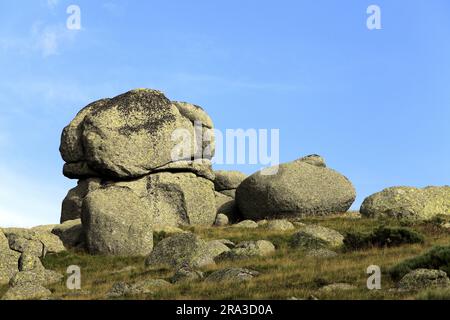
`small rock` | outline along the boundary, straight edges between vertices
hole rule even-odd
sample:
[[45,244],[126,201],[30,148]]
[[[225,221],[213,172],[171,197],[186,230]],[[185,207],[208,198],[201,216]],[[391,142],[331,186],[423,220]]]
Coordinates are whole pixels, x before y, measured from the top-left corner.
[[51,291],[45,288],[41,285],[36,283],[23,283],[16,286],[9,288],[8,290],[2,298],[2,300],[34,300],[43,299],[47,298],[51,296]]
[[270,241],[264,240],[260,240],[256,241],[247,241],[239,243],[236,247],[228,251],[221,254],[221,255],[217,256],[216,261],[229,260],[238,260],[250,258],[255,257],[260,257],[267,256],[271,254],[275,251],[275,247]]
[[403,277],[398,284],[398,288],[401,290],[415,290],[431,288],[445,288],[450,287],[450,280],[445,272],[440,270],[426,269],[417,269],[410,272]]
[[187,265],[180,267],[175,273],[171,280],[174,283],[182,282],[195,281],[200,280],[204,278],[204,274],[200,271],[198,271],[194,269]]
[[292,236],[291,241],[292,246],[297,247],[312,249],[326,248],[327,247],[334,248],[338,248],[342,246],[344,238],[340,233],[332,229],[316,225],[307,225],[303,227],[299,231]]
[[230,171],[218,170],[220,171],[215,171],[215,178],[214,183],[215,189],[216,191],[229,190],[235,189],[239,186],[242,181],[246,179],[247,175],[241,172],[237,171]]
[[258,226],[258,225],[255,221],[251,220],[245,220],[233,225],[232,226],[232,227],[239,228],[257,228]]
[[340,291],[353,290],[357,288],[353,285],[345,283],[335,283],[333,284],[327,285],[319,289],[319,292],[324,293],[330,293],[336,291]]
[[236,245],[235,243],[227,239],[217,239],[219,240],[215,240],[220,242],[222,243],[228,247],[229,249],[230,247],[230,249],[235,247]]
[[114,284],[108,293],[106,297],[113,298],[144,294],[148,294],[152,295],[160,289],[171,285],[170,283],[162,279],[145,279],[132,284],[124,282],[119,282]]
[[286,231],[295,229],[294,225],[290,222],[288,220],[282,219],[276,219],[278,220],[274,220],[268,221],[268,222],[266,226],[267,229],[275,231]]
[[11,279],[9,285],[13,287],[24,284],[37,284],[45,286],[60,282],[64,278],[63,275],[51,270],[46,270],[45,269],[41,270],[22,271],[15,274]]
[[259,272],[252,270],[241,268],[227,268],[214,272],[205,279],[205,281],[210,282],[220,282],[224,281],[241,282],[248,281],[259,275]]

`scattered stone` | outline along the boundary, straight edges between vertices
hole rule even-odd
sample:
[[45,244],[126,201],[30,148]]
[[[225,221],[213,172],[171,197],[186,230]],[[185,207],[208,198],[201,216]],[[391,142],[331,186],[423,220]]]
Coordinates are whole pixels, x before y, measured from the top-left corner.
[[357,287],[353,285],[345,283],[335,283],[333,284],[327,285],[319,289],[319,292],[322,293],[329,293],[337,291],[344,291],[353,290],[357,289]]
[[215,257],[218,256],[224,252],[226,252],[230,251],[230,249],[227,245],[222,242],[218,240],[211,240],[213,241],[209,241],[206,243],[207,249],[206,249],[211,255]]
[[30,271],[21,271],[15,274],[11,279],[9,283],[11,287],[22,285],[33,284],[37,284],[45,286],[60,282],[64,278],[63,275],[51,270],[41,269],[34,269]]
[[172,284],[162,279],[145,279],[132,284],[125,282],[118,282],[114,284],[108,293],[106,297],[113,298],[118,298],[126,296],[141,295],[141,294],[146,295],[153,295],[162,288],[168,287]]
[[268,221],[267,225],[265,227],[270,230],[277,231],[286,231],[293,230],[296,228],[295,227],[292,223],[287,220],[283,219],[276,219],[278,220],[274,220]]
[[204,274],[200,271],[196,270],[188,265],[187,265],[180,267],[175,273],[171,280],[172,282],[173,283],[186,282],[202,280],[204,278]]
[[320,258],[325,258],[323,259],[329,258],[333,258],[339,255],[334,251],[333,251],[323,248],[319,249],[315,249],[308,251],[306,255],[307,257]]
[[234,222],[238,221],[240,217],[240,214],[238,210],[234,199],[221,193],[216,191],[215,194],[216,213],[226,215],[229,221]]
[[239,228],[245,228],[250,229],[257,228],[258,226],[258,225],[255,221],[251,220],[245,220],[233,225],[232,226],[232,227]]
[[403,277],[398,284],[399,290],[407,291],[412,290],[418,290],[432,288],[446,288],[450,287],[450,280],[446,273],[446,272],[440,270],[426,269],[417,269],[410,272]]
[[450,201],[447,200],[450,198],[450,186],[444,186],[442,187],[428,187],[421,189],[410,187],[393,187],[385,189],[366,198],[361,206],[360,211],[363,216],[372,218],[387,217],[402,219],[421,220],[428,220],[439,215],[450,215]]
[[268,168],[254,174],[244,180],[236,190],[236,201],[239,209],[245,218],[259,220],[259,219],[297,217],[323,215],[346,212],[354,201],[356,196],[355,189],[348,179],[335,171],[322,166],[317,166],[304,158],[288,163],[282,164],[277,167]]
[[229,260],[237,260],[246,259],[254,257],[262,257],[267,256],[271,254],[275,251],[275,247],[270,241],[264,240],[260,240],[256,241],[245,241],[238,244],[232,249],[228,251],[224,252],[218,256],[217,255],[216,261]]
[[51,296],[51,291],[47,289],[41,285],[37,283],[23,283],[9,288],[2,298],[2,300],[36,300],[43,299],[47,298]]
[[86,234],[86,242],[88,250],[92,254],[114,255],[121,256],[144,256],[151,252],[153,245],[152,219],[148,214],[139,197],[128,188],[116,186],[98,189],[90,193],[85,199],[83,206],[82,224]]
[[188,265],[195,268],[199,268],[208,265],[214,265],[214,255],[209,244],[194,234],[186,232],[187,233],[180,233],[164,239],[159,242],[147,258],[145,262],[146,266],[169,266],[167,267],[177,268],[184,265]]
[[219,213],[216,217],[216,219],[214,225],[217,226],[225,226],[229,224],[229,217],[224,214]]
[[219,239],[214,241],[218,241],[225,245],[229,248],[233,248],[237,245],[235,243],[227,239]]
[[18,228],[4,228],[3,231],[8,239],[9,245],[11,249],[20,252],[24,252],[26,251],[31,254],[41,257],[48,253],[58,253],[66,250],[61,240],[55,235],[50,232],[37,230]]
[[241,268],[228,268],[216,271],[209,275],[204,281],[211,282],[220,282],[224,281],[237,282],[243,282],[248,281],[259,275],[259,272],[252,270]]
[[306,225],[293,235],[291,239],[291,243],[293,247],[298,247],[307,249],[332,248],[338,248],[342,246],[344,238],[340,233],[332,229],[316,225]]

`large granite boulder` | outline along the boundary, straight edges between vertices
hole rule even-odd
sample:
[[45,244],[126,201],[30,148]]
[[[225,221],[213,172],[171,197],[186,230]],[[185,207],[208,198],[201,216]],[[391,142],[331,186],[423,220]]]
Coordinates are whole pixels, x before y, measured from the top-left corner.
[[179,268],[182,266],[189,266],[194,268],[198,268],[209,265],[214,265],[214,258],[225,250],[228,250],[223,247],[219,251],[217,244],[204,241],[194,234],[186,232],[187,233],[180,233],[164,239],[157,244],[146,260],[145,264],[148,266],[163,266],[175,268]]
[[84,232],[82,224],[81,219],[77,219],[73,220],[68,220],[61,224],[54,227],[51,232],[60,238],[66,248],[72,248],[80,246],[83,246],[85,241]]
[[444,186],[442,187],[427,187],[422,189],[411,187],[393,187],[385,189],[366,198],[361,206],[360,211],[363,216],[375,218],[382,217],[387,217],[403,219],[424,220],[428,220],[438,215],[450,215],[450,186]]
[[152,228],[154,220],[144,202],[131,190],[125,187],[109,186],[94,191],[88,194],[83,203],[82,222],[85,233],[87,247],[90,253],[95,254],[125,256],[143,256],[148,254],[153,249],[153,235]]
[[81,212],[82,204],[84,199],[88,193],[97,189],[101,187],[101,180],[97,178],[91,178],[83,180],[79,180],[77,186],[69,191],[67,195],[63,201],[62,206],[60,222],[63,223],[66,221],[73,220],[81,218]]
[[[148,89],[137,89],[125,93],[111,99],[103,99],[92,103],[79,112],[69,125],[63,131],[60,148],[61,156],[71,168],[65,168],[64,172],[71,178],[84,178],[88,176],[107,176],[115,178],[130,178],[137,177],[150,173],[155,169],[177,160],[190,160],[194,157],[205,158],[211,158],[215,154],[212,146],[209,157],[203,156],[209,153],[202,149],[210,147],[202,144],[200,148],[195,141],[195,137],[203,133],[202,128],[199,134],[194,127],[195,122],[200,121],[203,127],[209,129],[207,134],[212,135],[212,122],[204,111],[193,105],[172,102],[159,91]],[[177,129],[183,130],[190,134],[191,141],[188,154],[177,154],[175,158],[173,152],[180,143],[174,134]],[[187,148],[181,148],[184,152]]]
[[327,168],[315,156],[300,159],[289,163],[281,164],[277,170],[264,170],[251,175],[240,184],[236,192],[236,201],[239,209],[245,218],[257,220],[267,218],[294,217],[321,215],[346,212],[354,201],[356,196],[354,187],[348,179],[334,170]]
[[241,182],[245,180],[247,177],[247,175],[241,172],[237,171],[231,171],[217,170],[219,171],[215,171],[215,178],[214,183],[216,192],[217,191],[221,191],[228,190],[237,189]]

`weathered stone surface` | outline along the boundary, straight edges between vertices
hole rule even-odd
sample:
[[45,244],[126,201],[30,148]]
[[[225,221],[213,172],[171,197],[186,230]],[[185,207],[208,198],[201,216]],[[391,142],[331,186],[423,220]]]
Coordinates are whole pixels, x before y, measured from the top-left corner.
[[209,241],[206,243],[207,249],[207,251],[210,252],[213,257],[214,257],[218,256],[224,252],[230,251],[230,248],[221,241],[219,240],[211,240],[213,241]]
[[58,237],[50,232],[46,231],[18,228],[4,228],[3,231],[6,236],[7,236],[10,248],[13,250],[20,252],[27,252],[35,255],[39,257],[43,257],[47,253],[57,253],[65,251],[64,245]]
[[438,215],[450,215],[450,186],[445,186],[441,187],[429,187],[421,189],[410,187],[393,187],[385,189],[380,192],[374,194],[365,199],[360,209],[361,214],[366,217],[378,218],[379,217],[387,217],[418,220],[428,220]]
[[245,220],[233,225],[232,226],[232,227],[239,228],[245,228],[250,229],[257,228],[258,226],[258,225],[255,221],[251,220]]
[[238,221],[240,218],[240,214],[234,199],[216,191],[215,194],[215,198],[216,210],[217,214],[223,214],[227,216],[229,221],[232,222]]
[[190,266],[194,268],[199,268],[208,265],[213,265],[215,256],[206,242],[195,235],[191,233],[180,233],[164,239],[159,242],[147,258],[145,262],[147,266],[166,266],[176,268],[186,265]]
[[326,167],[326,164],[324,158],[319,155],[314,154],[312,155],[308,155],[299,159],[298,161],[304,162],[318,167]]
[[[106,99],[93,103],[82,110],[63,132],[60,149],[63,159],[68,163],[87,163],[87,169],[94,171],[102,176],[108,176],[116,178],[135,178],[149,173],[154,169],[165,165],[175,160],[172,153],[180,143],[173,135],[176,129],[182,129],[189,133],[192,140],[194,136],[194,128],[192,120],[209,118],[205,113],[190,105],[176,104],[167,99],[161,92],[149,89],[137,89],[125,93],[111,99]],[[188,154],[178,155],[177,160],[190,160],[197,152],[195,143],[191,143]]]
[[232,198],[235,199],[236,191],[236,189],[233,189],[229,190],[223,190],[219,191],[220,193]]
[[202,126],[206,127],[211,129],[214,128],[213,122],[207,113],[199,106],[191,104],[186,102],[181,102],[175,101],[173,102],[178,109],[181,114],[188,119],[193,123],[196,122],[200,122]]
[[218,215],[217,213],[216,219],[214,223],[215,226],[225,226],[229,224],[229,218],[224,214],[219,213]]
[[150,215],[145,205],[135,193],[126,187],[109,186],[94,191],[88,194],[83,202],[82,221],[83,227],[85,231],[87,247],[90,253],[95,254],[127,256],[138,255],[147,255],[153,249],[153,233],[152,231],[153,219]]
[[37,300],[49,297],[51,296],[51,291],[45,288],[41,285],[34,283],[25,283],[9,288],[8,290],[2,298],[2,300]]
[[93,179],[80,180],[77,186],[69,191],[67,195],[63,201],[62,206],[60,222],[62,223],[69,220],[75,220],[81,218],[82,203],[84,199],[88,193],[97,189],[101,187],[101,180],[97,178],[91,178]]
[[296,217],[333,214],[347,212],[356,197],[355,188],[347,178],[333,170],[312,164],[302,159],[280,165],[276,174],[266,174],[275,172],[276,167],[258,172],[245,179],[239,186],[236,192],[236,201],[239,209],[245,218],[257,220],[267,218]]
[[44,268],[42,264],[40,259],[36,256],[25,252],[23,254],[22,252],[18,262],[19,270],[20,271],[44,270]]
[[215,181],[214,179],[215,190],[218,191],[226,190],[237,189],[241,182],[245,180],[247,177],[247,175],[241,172],[237,171],[228,171],[218,170],[220,171],[215,171]]
[[329,247],[332,248],[338,248],[342,246],[344,238],[340,233],[332,229],[316,225],[306,225],[293,235],[291,239],[291,245],[295,247],[309,249],[317,249]]
[[335,291],[339,291],[354,290],[357,288],[353,285],[345,283],[335,283],[333,284],[327,285],[319,289],[319,292],[324,293],[330,293]]
[[197,175],[197,176],[205,178],[209,180],[214,181],[215,176],[214,172],[212,168],[211,160],[207,159],[198,159],[193,161],[187,160],[172,162],[163,166],[156,168],[151,172],[170,172],[174,173],[179,172],[191,172]]
[[213,189],[213,183],[209,180],[199,177],[192,173],[174,173],[164,172],[149,175],[147,183],[148,194],[144,197],[153,215],[155,225],[172,225],[177,226],[178,224],[211,226],[214,223],[216,215],[214,190]]
[[164,288],[170,287],[171,285],[170,283],[162,279],[145,279],[135,283],[119,282],[114,284],[110,290],[107,295],[110,298],[117,298],[125,296],[142,295],[154,295],[158,291]]
[[52,233],[59,237],[63,243],[65,247],[70,248],[77,247],[85,242],[85,236],[82,224],[80,218],[75,220],[69,220],[57,226],[52,229]]
[[[0,249],[0,285],[7,284],[14,275],[14,274],[18,272],[18,261],[21,254],[8,248],[4,247]],[[0,233],[0,239],[1,237],[1,231]]]
[[63,275],[51,270],[41,269],[33,269],[35,270],[23,271],[19,272],[14,275],[9,282],[11,287],[19,286],[24,285],[31,285],[36,284],[40,285],[45,286],[60,282],[64,278]]
[[293,230],[296,228],[295,227],[292,223],[287,220],[283,219],[279,219],[275,220],[270,220],[265,227],[270,230],[277,231],[286,231]]
[[264,240],[259,240],[257,241],[245,241],[238,244],[235,247],[228,251],[223,252],[223,253],[216,257],[216,261],[227,260],[237,260],[246,259],[254,257],[260,257],[267,256],[275,252],[275,247],[270,241]]
[[179,268],[175,273],[171,280],[173,284],[174,283],[186,282],[202,280],[204,276],[203,272],[196,270],[188,265]]
[[424,269],[417,269],[410,272],[403,277],[398,284],[398,288],[401,290],[416,290],[432,288],[450,288],[450,280],[446,273],[440,270]]
[[252,270],[241,268],[228,268],[220,270],[214,272],[207,277],[204,281],[211,282],[220,282],[224,281],[237,282],[243,282],[248,281],[259,275],[259,272]]

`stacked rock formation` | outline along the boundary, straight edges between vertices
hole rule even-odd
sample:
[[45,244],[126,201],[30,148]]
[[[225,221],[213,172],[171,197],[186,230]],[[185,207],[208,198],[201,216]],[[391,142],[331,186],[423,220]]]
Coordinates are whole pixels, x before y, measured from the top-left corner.
[[136,89],[110,99],[103,99],[90,104],[80,111],[62,133],[60,151],[65,163],[63,172],[68,178],[79,179],[77,187],[71,190],[63,202],[61,222],[81,218],[83,232],[88,251],[95,254],[130,255],[146,255],[152,250],[153,244],[152,230],[158,226],[199,225],[212,226],[216,217],[214,178],[210,160],[214,154],[213,122],[202,108],[188,103],[171,101],[158,91],[147,89]]

